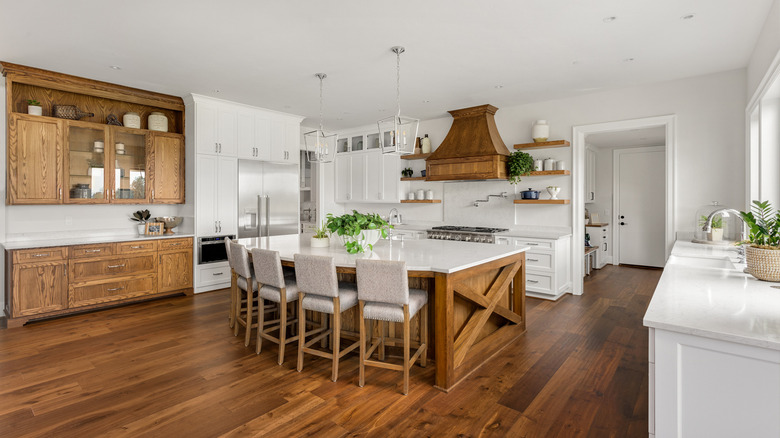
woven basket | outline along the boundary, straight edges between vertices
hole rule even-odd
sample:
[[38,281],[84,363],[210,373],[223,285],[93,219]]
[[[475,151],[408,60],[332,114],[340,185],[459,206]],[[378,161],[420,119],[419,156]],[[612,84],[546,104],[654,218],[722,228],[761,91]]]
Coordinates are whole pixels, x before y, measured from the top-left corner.
[[94,113],[90,113],[84,112],[80,110],[74,105],[53,105],[53,113],[54,117],[61,118],[65,119],[78,120],[84,117],[94,117]]
[[780,250],[773,250],[757,248],[749,245],[746,249],[746,256],[748,272],[755,277],[761,280],[775,282],[780,282]]

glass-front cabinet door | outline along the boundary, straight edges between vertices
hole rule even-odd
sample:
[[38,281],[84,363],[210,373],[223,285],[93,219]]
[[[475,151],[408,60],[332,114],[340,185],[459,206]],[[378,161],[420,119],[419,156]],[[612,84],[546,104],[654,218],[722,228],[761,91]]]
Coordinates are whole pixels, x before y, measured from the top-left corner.
[[109,185],[108,175],[106,171],[107,155],[111,155],[107,149],[108,139],[108,127],[96,127],[92,124],[80,124],[74,121],[68,121],[67,136],[65,159],[65,180],[64,203],[105,203],[110,202],[106,190]]
[[112,140],[111,145],[112,153],[108,155],[112,158],[111,187],[112,193],[111,197],[113,203],[149,203],[149,191],[147,186],[149,165],[147,153],[150,147],[148,143],[148,136],[133,129],[112,127]]

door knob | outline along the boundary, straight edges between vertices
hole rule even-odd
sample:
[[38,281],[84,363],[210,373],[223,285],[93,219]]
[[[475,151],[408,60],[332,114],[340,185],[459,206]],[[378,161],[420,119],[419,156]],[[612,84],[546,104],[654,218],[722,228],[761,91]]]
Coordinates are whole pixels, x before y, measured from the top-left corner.
[[624,222],[620,222],[621,227],[622,226],[626,225],[626,223]]
[[624,219],[626,217],[622,215],[621,214],[620,219]]

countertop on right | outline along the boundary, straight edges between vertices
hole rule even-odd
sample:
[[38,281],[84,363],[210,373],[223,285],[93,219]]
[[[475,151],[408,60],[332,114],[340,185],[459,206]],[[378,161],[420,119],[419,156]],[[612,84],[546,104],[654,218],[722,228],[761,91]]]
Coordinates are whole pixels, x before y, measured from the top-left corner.
[[694,244],[689,241],[677,241],[652,298],[644,317],[644,325],[649,327],[778,350],[780,350],[780,283],[761,281],[743,272],[744,264],[738,264],[737,247]]

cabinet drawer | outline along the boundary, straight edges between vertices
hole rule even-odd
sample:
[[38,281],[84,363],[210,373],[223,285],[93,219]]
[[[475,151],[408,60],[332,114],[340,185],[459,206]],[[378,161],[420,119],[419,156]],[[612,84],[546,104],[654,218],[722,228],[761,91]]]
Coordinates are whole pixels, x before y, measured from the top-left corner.
[[528,246],[534,249],[538,248],[539,249],[553,249],[553,242],[551,241],[533,239],[523,238],[516,238],[514,241],[515,246]]
[[49,248],[43,248],[24,250],[15,250],[13,254],[13,259],[14,263],[37,262],[63,260],[67,258],[68,252],[67,247],[53,247]]
[[527,272],[526,275],[526,289],[534,292],[541,293],[554,294],[554,291],[552,289],[553,280],[551,275]]
[[152,294],[156,292],[156,286],[157,280],[155,275],[145,276],[145,277],[122,280],[75,286],[71,286],[68,299],[70,308],[103,303]]
[[226,264],[221,266],[202,268],[199,269],[198,286],[209,286],[219,284],[229,284],[231,279],[231,271],[229,266]]
[[155,254],[142,255],[127,257],[116,257],[104,260],[92,260],[86,259],[70,261],[71,282],[78,282],[105,279],[120,276],[148,274],[156,272],[157,266],[157,259]]
[[163,239],[159,240],[159,251],[180,249],[187,248],[192,248],[193,244],[192,238],[181,238],[177,239]]
[[117,254],[129,254],[151,252],[157,250],[157,240],[151,240],[149,241],[137,241],[121,242],[117,244]]
[[530,252],[530,251],[526,253],[527,268],[532,269],[536,269],[553,270],[553,255],[549,253]]
[[101,244],[96,244],[72,246],[70,249],[70,258],[79,258],[103,256],[107,256],[114,255],[115,244],[111,243],[105,243]]

